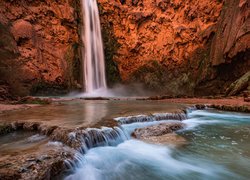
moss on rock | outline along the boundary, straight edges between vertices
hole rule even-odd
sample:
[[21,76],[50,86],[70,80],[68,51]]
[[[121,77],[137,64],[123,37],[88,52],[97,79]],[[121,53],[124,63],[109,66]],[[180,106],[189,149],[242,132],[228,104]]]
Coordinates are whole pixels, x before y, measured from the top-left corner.
[[104,11],[104,10],[101,3],[98,3],[99,12],[100,16],[102,32],[102,36],[104,48],[105,61],[106,75],[108,86],[111,87],[116,84],[121,82],[120,72],[119,71],[117,63],[114,61],[114,57],[118,54],[117,53],[118,50],[121,46],[116,37],[114,33],[114,30],[113,23],[109,21],[105,15],[105,14],[109,14],[113,12],[111,11]]
[[[30,92],[31,95],[37,95],[44,96],[48,95],[49,96],[54,95],[58,95],[67,94],[69,92],[68,85],[66,84],[55,82],[56,83],[51,82],[47,82],[40,80],[33,84],[31,89]],[[59,79],[58,81],[60,81]]]
[[150,60],[144,65],[139,68],[134,72],[132,77],[134,82],[140,82],[144,84],[147,88],[154,90],[161,90],[165,81],[165,74],[167,73],[167,69],[166,69],[162,66],[161,66],[157,60]]
[[121,80],[119,70],[117,65],[115,61],[113,60],[115,55],[116,55],[118,48],[119,50],[120,45],[115,37],[113,33],[112,25],[110,24],[106,24],[102,29],[102,34],[104,45],[105,62],[106,70],[107,82],[109,86],[113,86],[115,84],[120,82]]

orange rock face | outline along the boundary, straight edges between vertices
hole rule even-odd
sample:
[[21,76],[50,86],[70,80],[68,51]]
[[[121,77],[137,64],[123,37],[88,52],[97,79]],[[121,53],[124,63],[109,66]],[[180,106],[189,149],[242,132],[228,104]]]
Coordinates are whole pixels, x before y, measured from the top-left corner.
[[101,18],[108,20],[109,23],[113,23],[114,32],[121,46],[118,52],[118,56],[114,59],[119,63],[119,67],[123,80],[128,80],[133,72],[148,61],[155,60],[163,65],[175,67],[175,68],[179,66],[189,59],[194,50],[203,45],[204,43],[200,35],[216,23],[221,11],[222,4],[216,0],[208,1],[195,1],[197,0],[181,1],[176,0],[174,1],[167,0],[145,1],[140,0],[136,1],[128,1],[123,5],[116,1],[99,0],[103,8]]
[[[250,17],[249,19],[250,13],[250,0],[231,1],[225,1],[226,10],[221,14],[216,31],[217,32],[213,41],[211,55],[211,61],[213,65],[217,65],[225,63],[230,63],[233,57],[234,57],[240,52],[244,52],[250,49]],[[250,58],[248,56],[248,61]],[[226,58],[223,57],[226,56]]]
[[[245,0],[229,1],[225,2],[216,0],[187,0],[183,1],[177,0],[156,0],[152,1],[140,0],[123,1],[115,0],[99,0],[100,6],[100,15],[103,26],[107,25],[112,26],[115,36],[120,45],[116,55],[113,59],[118,63],[119,70],[123,81],[128,82],[134,81],[139,82],[143,82],[147,87],[158,90],[162,93],[177,94],[200,94],[198,95],[223,93],[228,83],[233,81],[242,75],[250,68],[249,63],[249,58],[247,54],[249,50],[249,29],[247,24],[249,24],[249,1]],[[240,52],[244,53],[243,57],[236,57]],[[225,62],[233,62],[227,66]]]
[[[4,0],[0,2],[0,29],[5,29],[5,35],[7,38],[0,40],[4,47],[10,42],[13,45],[0,54],[0,69],[1,82],[9,85],[12,93],[18,95],[28,95],[32,89],[42,85],[40,84],[54,84],[65,87],[74,84],[70,72],[69,72],[73,63],[78,63],[77,54],[75,51],[79,40],[78,31],[78,25],[76,21],[77,15],[75,10],[73,7],[75,3],[68,1],[61,1],[56,2],[52,0],[38,1],[7,1]],[[3,57],[4,52],[6,55]],[[13,59],[13,53],[15,56]]]

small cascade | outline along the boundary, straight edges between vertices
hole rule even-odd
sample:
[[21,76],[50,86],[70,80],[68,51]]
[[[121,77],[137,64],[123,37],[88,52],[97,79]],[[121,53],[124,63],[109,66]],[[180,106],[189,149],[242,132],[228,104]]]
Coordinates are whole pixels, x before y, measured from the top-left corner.
[[157,113],[153,114],[153,115],[156,120],[156,121],[165,120],[177,120],[181,121],[187,119],[187,115],[183,112],[184,113]]
[[86,130],[88,131],[81,137],[82,147],[81,147],[83,152],[85,152],[87,147],[87,149],[89,149],[94,147],[103,146],[114,146],[128,139],[123,131],[118,127],[110,128],[105,127],[101,129],[97,129],[91,128]]
[[149,122],[153,121],[168,120],[177,120],[181,121],[187,119],[187,117],[186,113],[182,112],[184,113],[155,113],[151,115],[140,115],[134,116],[122,117],[114,118],[115,120],[119,122],[119,124],[129,124],[137,122]]
[[99,16],[98,8],[96,0],[83,0],[82,3],[82,8],[84,23],[84,32],[82,33],[82,37],[84,44],[84,50],[83,54],[84,64],[84,68],[83,66],[84,72],[83,76],[84,78],[85,92],[90,93],[98,89],[106,89],[107,86],[106,83],[105,67],[103,47],[101,32]]
[[210,108],[209,107],[209,105],[200,104],[196,104],[196,105],[191,106],[185,109],[187,110],[184,110],[188,113],[189,113],[196,110],[202,110]]
[[[100,147],[91,149],[84,155],[78,152],[75,156],[74,161],[66,161],[66,166],[70,168],[65,180],[88,179],[108,179],[112,180],[121,179],[194,179],[246,179],[249,177],[247,164],[249,159],[244,154],[248,152],[249,132],[247,128],[241,128],[248,126],[250,121],[248,114],[230,113],[210,110],[206,111],[200,109],[206,108],[206,106],[201,107],[195,106],[186,110],[188,119],[183,122],[179,122],[171,125],[171,120],[167,122],[166,118],[173,118],[173,114],[160,113],[147,116],[144,115],[116,118],[125,123],[129,123],[132,118],[135,123],[129,124],[123,124],[116,128],[88,129],[88,134],[86,142],[95,142],[91,146],[97,144],[110,145],[110,147]],[[172,138],[178,136],[166,136],[163,134],[178,130],[183,123],[186,126],[180,132],[181,137],[180,141]],[[122,142],[116,146],[119,142],[118,137],[126,136],[126,133],[130,134],[133,130],[135,137],[142,137],[141,141],[132,138]],[[175,147],[166,145],[165,140],[173,141],[179,145]],[[175,114],[174,118],[179,119],[185,118],[180,113],[179,116]],[[167,130],[162,121],[170,123]],[[227,159],[227,163],[221,164],[219,160]],[[180,148],[178,141],[184,145]],[[217,152],[223,152],[223,158],[221,159],[221,153]],[[157,121],[157,118],[166,120]],[[232,155],[239,158],[231,158]],[[163,144],[158,144],[158,142],[163,142]],[[237,161],[240,157],[241,162]]]
[[65,160],[65,164],[69,172],[71,172],[74,168],[79,167],[84,163],[84,156],[82,155],[86,154],[89,149],[102,146],[115,146],[129,139],[129,137],[126,132],[121,128],[123,127],[116,127],[112,128],[104,127],[100,129],[94,128],[89,128],[85,130],[79,130],[76,132],[72,132],[68,134],[69,142],[68,140],[66,144],[72,147],[77,148],[77,152],[75,154],[74,159],[70,160]]
[[77,130],[74,132],[69,133],[68,136],[67,140],[54,139],[57,140],[62,141],[69,146],[79,150],[82,154],[85,154],[88,150],[89,149],[96,147],[103,146],[114,146],[128,139],[128,138],[127,134],[123,131],[121,127],[114,127],[112,128],[104,127],[100,129],[94,128],[90,128],[83,130]]
[[[69,146],[76,148],[78,150],[73,160],[67,160],[65,163],[70,172],[77,167],[82,167],[85,161],[83,156],[92,148],[106,146],[116,146],[130,139],[131,139],[131,134],[135,129],[139,127],[143,127],[153,125],[152,123],[159,121],[170,120],[176,120],[181,121],[187,119],[187,111],[184,112],[176,113],[156,113],[149,115],[141,115],[115,118],[115,120],[119,122],[119,126],[111,128],[105,127],[100,129],[96,128],[90,128],[83,130],[78,130],[74,132],[69,133],[68,138],[69,136],[70,141],[67,141]],[[140,125],[136,124],[137,122],[141,122]],[[74,145],[77,144],[77,146]]]

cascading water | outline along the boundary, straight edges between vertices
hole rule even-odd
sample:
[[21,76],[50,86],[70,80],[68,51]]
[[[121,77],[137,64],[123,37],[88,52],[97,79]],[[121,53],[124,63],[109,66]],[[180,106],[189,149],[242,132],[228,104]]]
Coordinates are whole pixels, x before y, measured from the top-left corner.
[[[132,179],[130,180],[173,179],[179,180],[186,179],[249,179],[250,175],[248,169],[250,161],[249,152],[249,124],[250,116],[243,114],[222,112],[210,110],[198,110],[194,107],[187,110],[185,115],[181,113],[179,117],[177,114],[163,113],[154,114],[147,117],[142,115],[138,116],[122,117],[116,119],[121,125],[115,128],[89,129],[86,131],[87,135],[82,139],[83,147],[87,147],[84,155],[78,153],[75,157],[75,161],[67,161],[66,165],[72,170],[70,175],[66,176],[65,180],[91,179],[100,180]],[[179,121],[181,120],[186,125],[185,129],[181,130],[178,134],[186,138],[189,143],[179,148],[166,145],[159,145],[150,144],[128,137],[136,128],[146,127],[163,122],[169,122],[168,118],[175,118]]]
[[82,3],[82,8],[84,23],[84,30],[85,30],[82,34],[82,38],[84,42],[85,46],[84,47],[83,57],[84,61],[84,68],[83,66],[84,72],[83,76],[84,78],[85,92],[90,93],[98,89],[106,89],[107,85],[106,84],[105,67],[104,58],[103,46],[101,32],[99,16],[98,8],[96,0],[83,0]]

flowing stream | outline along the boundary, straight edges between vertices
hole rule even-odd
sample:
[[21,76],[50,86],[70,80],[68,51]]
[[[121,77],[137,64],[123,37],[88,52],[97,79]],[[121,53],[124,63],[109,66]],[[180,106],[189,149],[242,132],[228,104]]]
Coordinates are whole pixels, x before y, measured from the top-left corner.
[[[29,122],[39,121],[46,125],[52,126],[56,125],[65,128],[70,128],[75,129],[67,135],[73,141],[75,137],[80,137],[82,146],[75,155],[75,159],[66,161],[70,171],[63,175],[65,180],[125,180],[129,179],[134,180],[162,180],[169,179],[174,180],[191,179],[204,180],[217,179],[222,180],[233,179],[248,180],[250,176],[250,114],[219,111],[211,109],[202,110],[198,110],[194,108],[188,108],[186,112],[172,113],[190,106],[182,104],[169,104],[159,101],[88,101],[74,100],[52,105],[45,106],[29,109],[25,111],[15,111],[8,113],[0,114],[0,119],[7,122],[13,122],[17,120]],[[47,148],[52,149],[56,148],[60,149],[61,145],[57,147],[57,142],[49,142],[49,137],[38,135],[37,132],[21,132],[16,132],[0,137],[0,158],[3,161],[9,157],[18,154],[34,152],[38,149],[45,152]],[[181,122],[185,124],[185,128],[176,132],[179,136],[187,141],[174,147],[173,142],[164,144],[153,144],[132,138],[131,133],[137,128],[145,127],[161,123],[174,122]],[[118,124],[107,127],[110,119],[114,119]],[[95,125],[104,122],[100,127]]]
[[[181,136],[187,139],[187,144],[182,146],[160,145],[151,144],[131,138],[130,134],[135,128],[142,127],[169,121],[169,120],[142,122],[139,120],[130,124],[122,124],[119,131],[120,137],[116,139],[116,144],[113,137],[107,136],[107,141],[112,140],[112,143],[107,143],[106,146],[93,148],[86,151],[84,155],[79,154],[76,156],[77,162],[72,166],[73,172],[64,179],[69,180],[76,180],[81,179],[92,180],[109,180],[124,179],[147,180],[184,179],[249,179],[250,175],[249,169],[250,165],[250,116],[246,114],[221,112],[213,110],[198,110],[194,111],[190,111],[186,120],[182,120],[186,125],[186,129],[176,132]],[[117,118],[117,120],[124,120],[124,118]]]
[[82,34],[82,38],[84,42],[83,58],[84,60],[84,75],[83,73],[84,80],[85,92],[87,93],[91,93],[96,90],[101,89],[105,90],[107,86],[106,83],[105,67],[104,58],[103,46],[101,32],[99,16],[98,8],[96,0],[83,0],[82,3],[82,8],[84,23],[84,31]]

